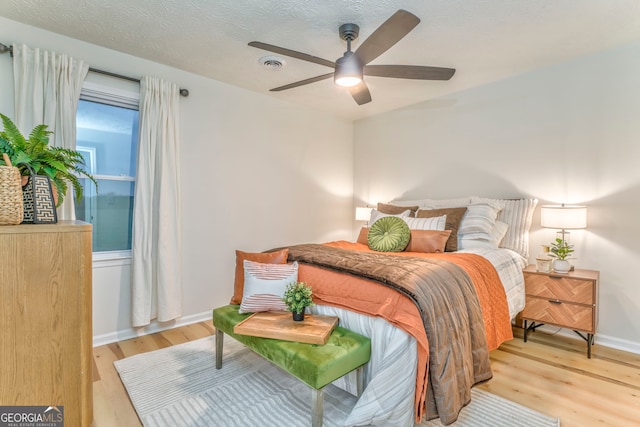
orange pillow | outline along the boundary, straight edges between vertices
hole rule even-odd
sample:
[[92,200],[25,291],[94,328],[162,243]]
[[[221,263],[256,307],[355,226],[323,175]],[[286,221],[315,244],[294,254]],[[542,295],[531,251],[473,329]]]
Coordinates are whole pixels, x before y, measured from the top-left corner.
[[368,234],[369,228],[367,227],[362,227],[360,231],[359,235],[357,239],[357,243],[368,245]]
[[247,260],[260,263],[277,264],[283,264],[287,263],[288,253],[288,249],[284,249],[273,252],[259,253],[249,253],[237,250],[236,251],[236,262],[234,288],[234,294],[229,304],[241,304],[243,295],[244,285],[244,268],[243,261]]
[[451,230],[411,230],[411,237],[408,245],[404,251],[409,252],[438,253],[444,252],[447,241],[451,234]]

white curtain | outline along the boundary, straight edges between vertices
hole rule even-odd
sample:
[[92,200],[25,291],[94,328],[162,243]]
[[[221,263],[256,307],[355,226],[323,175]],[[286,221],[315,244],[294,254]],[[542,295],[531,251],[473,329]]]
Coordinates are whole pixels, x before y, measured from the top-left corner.
[[182,312],[180,207],[179,105],[179,88],[175,84],[149,77],[143,77],[141,84],[139,145],[134,202],[132,272],[132,323],[134,327],[147,326],[154,317],[161,322],[172,320],[181,316]]
[[[82,86],[90,65],[64,54],[60,54],[13,43],[13,61],[15,96],[15,123],[24,135],[28,135],[37,124],[46,124],[53,133],[50,137],[50,145],[76,150],[76,112]],[[64,201],[58,209],[59,219],[75,219],[73,190],[70,185]]]

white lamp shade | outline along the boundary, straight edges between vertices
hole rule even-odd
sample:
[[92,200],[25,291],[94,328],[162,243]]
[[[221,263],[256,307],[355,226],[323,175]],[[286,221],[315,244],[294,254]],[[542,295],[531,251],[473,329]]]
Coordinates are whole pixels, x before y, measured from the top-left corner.
[[545,228],[560,229],[582,229],[587,227],[587,210],[586,206],[547,205],[541,207],[541,226]]
[[356,221],[369,221],[371,214],[372,208],[368,207],[356,207],[356,212],[355,217]]

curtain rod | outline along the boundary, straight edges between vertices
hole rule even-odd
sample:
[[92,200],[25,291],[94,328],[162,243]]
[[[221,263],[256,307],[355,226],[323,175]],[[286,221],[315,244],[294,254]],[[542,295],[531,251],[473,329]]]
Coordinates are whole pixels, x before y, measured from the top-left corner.
[[[100,74],[106,75],[112,77],[130,81],[140,83],[140,79],[119,74],[111,72],[90,67],[89,71]],[[8,52],[13,58],[13,47],[4,45],[5,44],[0,43],[0,54]],[[184,97],[189,97],[189,89],[180,88],[179,91],[180,95]]]

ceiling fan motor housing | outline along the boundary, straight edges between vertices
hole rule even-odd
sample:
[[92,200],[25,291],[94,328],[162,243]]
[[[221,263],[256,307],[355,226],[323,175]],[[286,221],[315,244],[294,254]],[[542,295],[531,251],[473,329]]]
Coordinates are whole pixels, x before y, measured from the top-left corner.
[[349,42],[354,40],[358,38],[359,32],[359,26],[351,23],[340,25],[339,30],[339,34],[341,39]]

